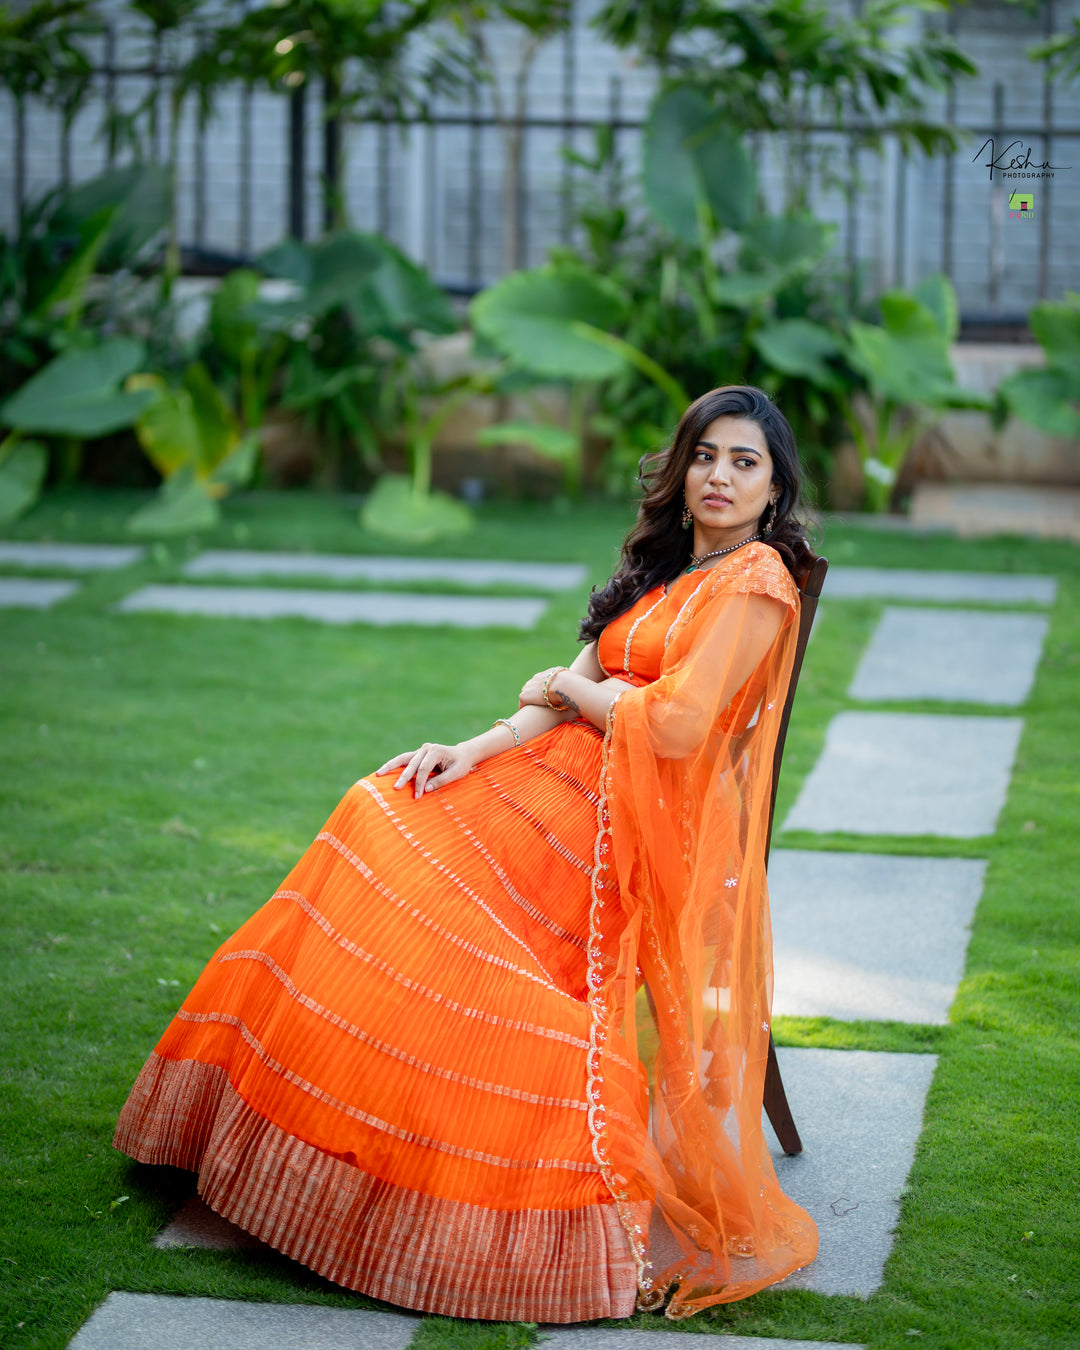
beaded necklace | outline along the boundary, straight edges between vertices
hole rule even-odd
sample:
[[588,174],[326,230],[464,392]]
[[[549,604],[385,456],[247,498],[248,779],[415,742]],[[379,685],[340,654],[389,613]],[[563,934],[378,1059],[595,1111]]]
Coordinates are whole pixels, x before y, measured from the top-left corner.
[[690,563],[683,574],[690,574],[704,561],[710,558],[723,556],[734,551],[748,543],[761,538],[761,533],[759,532],[727,548],[700,555],[690,554]]

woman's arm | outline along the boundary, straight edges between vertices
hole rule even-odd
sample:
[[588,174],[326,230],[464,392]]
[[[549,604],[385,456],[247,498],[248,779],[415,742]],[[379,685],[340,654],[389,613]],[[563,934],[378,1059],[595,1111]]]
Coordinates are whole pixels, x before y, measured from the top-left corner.
[[[512,716],[495,724],[492,728],[454,746],[426,743],[415,751],[402,753],[388,761],[375,772],[382,776],[396,769],[402,770],[394,785],[395,789],[404,787],[409,781],[414,781],[414,793],[416,797],[464,777],[477,764],[517,744],[521,744],[545,733],[561,723],[575,719],[580,714],[568,706],[562,712],[551,709],[538,695],[535,704],[522,702]],[[567,674],[573,673],[574,680],[590,686],[606,679],[596,653],[597,644],[594,640],[579,653]],[[542,687],[546,671],[531,678],[524,688],[528,689],[539,680],[538,690]]]

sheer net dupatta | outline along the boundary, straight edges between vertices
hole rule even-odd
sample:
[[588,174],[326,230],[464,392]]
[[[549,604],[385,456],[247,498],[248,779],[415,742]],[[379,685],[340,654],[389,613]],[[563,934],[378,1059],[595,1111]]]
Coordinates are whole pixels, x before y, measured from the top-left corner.
[[[776,553],[759,545],[738,563],[708,572],[669,631],[660,676],[654,683],[619,696],[611,711],[606,739],[590,940],[591,1053],[589,1091],[594,1152],[617,1204],[638,1263],[640,1306],[683,1318],[712,1304],[744,1298],[814,1258],[818,1239],[811,1218],[781,1193],[762,1133],[761,1116],[771,1000],[771,944],[764,862],[773,752],[797,635],[798,594]],[[649,1092],[626,1071],[639,1057],[649,1072]]]

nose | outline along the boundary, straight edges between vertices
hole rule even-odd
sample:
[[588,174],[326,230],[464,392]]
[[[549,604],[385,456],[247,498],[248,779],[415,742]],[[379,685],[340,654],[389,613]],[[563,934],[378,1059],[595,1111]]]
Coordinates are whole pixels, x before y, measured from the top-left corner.
[[725,485],[728,480],[728,462],[726,457],[717,454],[712,462],[707,482],[718,486]]

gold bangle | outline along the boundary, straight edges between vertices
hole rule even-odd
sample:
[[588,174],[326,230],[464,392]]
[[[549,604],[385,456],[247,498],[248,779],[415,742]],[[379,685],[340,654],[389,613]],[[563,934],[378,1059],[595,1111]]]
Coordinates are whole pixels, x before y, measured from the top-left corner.
[[561,706],[557,706],[551,703],[548,693],[548,688],[551,680],[556,674],[567,671],[566,666],[560,666],[553,669],[544,681],[542,695],[544,703],[552,710],[558,712],[566,711],[565,703]]
[[518,733],[512,722],[506,718],[497,718],[492,724],[492,729],[501,724],[506,726],[510,729],[514,739],[516,748],[521,746],[520,738]]

